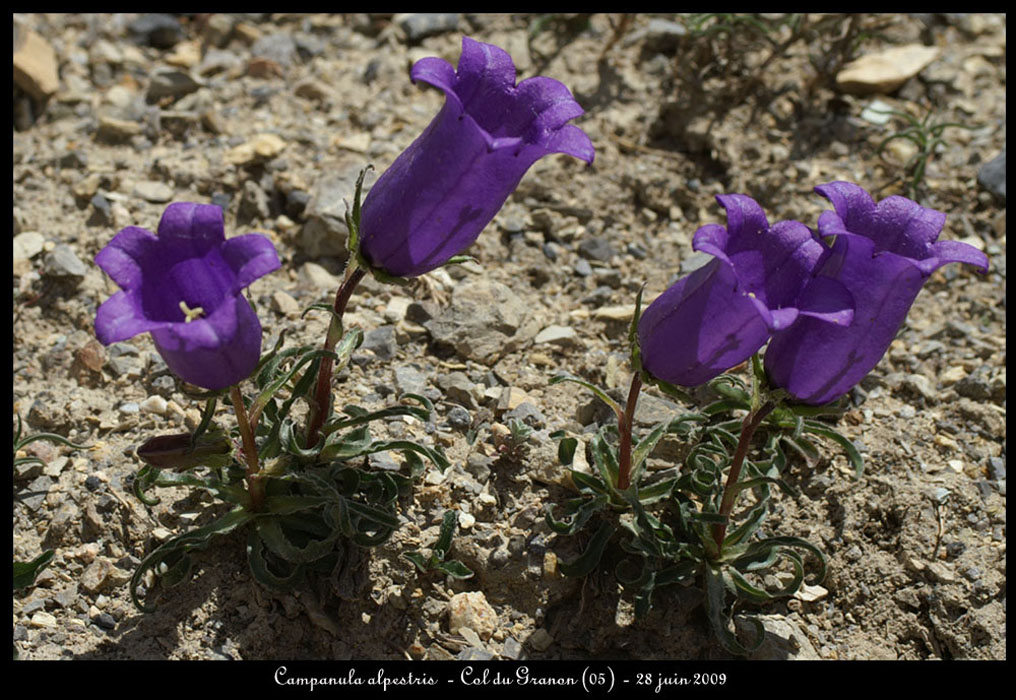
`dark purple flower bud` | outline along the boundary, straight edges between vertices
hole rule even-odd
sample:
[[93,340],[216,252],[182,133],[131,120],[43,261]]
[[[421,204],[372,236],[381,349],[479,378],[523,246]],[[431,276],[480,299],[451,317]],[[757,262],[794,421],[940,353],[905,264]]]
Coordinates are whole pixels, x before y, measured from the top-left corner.
[[569,154],[591,163],[595,153],[588,135],[566,122],[584,113],[566,86],[550,77],[531,77],[516,85],[516,71],[510,56],[500,48],[464,37],[457,72],[448,62],[436,57],[423,58],[412,67],[411,78],[429,83],[445,91],[446,104],[427,128],[395,161],[373,186],[362,205],[359,250],[370,265],[396,277],[417,276],[439,267],[471,245],[502,206],[530,166],[545,155],[558,152]]
[[150,439],[137,448],[136,455],[146,463],[159,469],[169,469],[177,471],[185,471],[199,466],[216,467],[227,466],[231,462],[232,446],[227,438],[221,433],[208,433],[195,440],[190,433],[157,436]]
[[945,215],[900,196],[891,196],[875,204],[870,195],[855,183],[835,182],[814,188],[833,203],[835,211],[826,211],[819,217],[819,236],[835,236],[834,244],[816,270],[816,281],[834,280],[844,285],[855,298],[854,322],[848,327],[817,323],[805,318],[791,328],[775,334],[765,354],[765,367],[771,382],[807,404],[824,404],[843,395],[873,369],[889,347],[926,279],[939,267],[952,262],[965,262],[987,272],[988,257],[968,244],[948,240],[936,242],[945,221]]
[[693,248],[713,255],[716,259],[678,281],[648,306],[638,322],[638,333],[642,366],[654,377],[675,385],[692,386],[701,384],[744,361],[762,347],[772,332],[789,327],[803,314],[828,322],[849,324],[852,315],[849,294],[836,282],[816,285],[810,298],[799,297],[801,292],[811,281],[811,273],[825,249],[809,229],[797,221],[783,221],[770,226],[763,210],[752,198],[740,194],[718,195],[717,199],[727,211],[728,227],[712,224],[701,227],[694,236]]
[[262,330],[256,314],[241,292],[257,279],[281,266],[273,244],[266,236],[252,233],[225,240],[222,210],[217,206],[181,202],[168,205],[159,223],[158,236],[137,226],[122,229],[94,260],[122,289],[99,306],[95,323],[96,337],[106,345],[149,331],[157,349],[171,370],[187,382],[212,390],[228,387],[247,377],[259,362]]

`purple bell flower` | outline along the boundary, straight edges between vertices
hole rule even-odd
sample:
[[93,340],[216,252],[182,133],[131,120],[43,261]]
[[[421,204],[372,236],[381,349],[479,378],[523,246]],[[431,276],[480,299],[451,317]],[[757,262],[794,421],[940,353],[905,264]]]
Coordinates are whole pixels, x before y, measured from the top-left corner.
[[99,306],[95,322],[96,337],[106,345],[149,331],[159,352],[171,370],[187,382],[215,391],[235,384],[252,373],[260,358],[261,327],[256,314],[241,291],[259,278],[281,266],[272,242],[262,234],[248,234],[225,240],[222,210],[218,206],[179,202],[168,205],[160,221],[157,236],[142,228],[131,226],[120,231],[94,260],[122,289]]
[[867,192],[853,183],[835,182],[814,188],[832,202],[835,210],[822,213],[818,223],[820,237],[835,236],[835,242],[816,271],[816,280],[837,280],[849,290],[855,301],[854,322],[845,328],[804,319],[789,329],[774,334],[765,356],[765,367],[771,382],[802,402],[815,405],[827,403],[845,394],[877,365],[891,343],[926,280],[937,268],[952,262],[969,263],[987,272],[988,258],[969,244],[948,240],[936,242],[945,221],[945,215],[900,196],[891,196],[876,204]]
[[807,298],[800,294],[812,281],[811,273],[825,249],[809,229],[797,221],[783,221],[770,226],[762,208],[747,195],[731,194],[716,196],[727,212],[727,228],[714,223],[701,227],[694,236],[693,247],[717,258],[674,284],[648,306],[637,324],[642,367],[651,375],[668,383],[686,386],[700,385],[746,360],[764,345],[772,332],[789,327],[803,314],[824,322],[849,324],[852,316],[850,295],[835,281],[815,285]]
[[445,105],[423,133],[403,152],[373,186],[363,202],[360,224],[360,252],[370,266],[399,277],[415,277],[438,267],[470,246],[500,209],[533,162],[550,153],[568,153],[591,164],[595,151],[586,133],[566,122],[584,113],[566,86],[554,79],[534,76],[516,85],[516,71],[510,55],[498,47],[463,37],[462,50],[457,72],[448,62],[436,57],[423,58],[412,67],[411,78],[439,87],[446,95]]

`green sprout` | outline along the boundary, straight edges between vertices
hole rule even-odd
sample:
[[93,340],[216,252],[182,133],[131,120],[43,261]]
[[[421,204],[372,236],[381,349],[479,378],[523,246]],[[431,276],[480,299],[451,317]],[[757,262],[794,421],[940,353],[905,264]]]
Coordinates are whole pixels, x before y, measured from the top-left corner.
[[430,557],[426,557],[419,551],[404,552],[402,556],[412,562],[422,574],[437,570],[456,579],[466,579],[473,576],[474,572],[461,562],[453,559],[445,562],[445,557],[451,546],[452,538],[458,523],[458,510],[447,510],[443,517],[438,540],[431,549]]
[[888,144],[897,139],[903,139],[909,141],[917,147],[917,152],[907,160],[903,167],[907,180],[908,194],[912,199],[916,199],[917,192],[923,181],[927,167],[939,147],[946,144],[943,134],[947,128],[957,128],[973,130],[979,127],[955,122],[944,122],[933,119],[933,111],[930,107],[924,117],[919,119],[905,112],[896,110],[872,110],[884,114],[888,114],[900,119],[905,123],[903,128],[890,134],[882,140],[877,148],[877,153],[882,156]]

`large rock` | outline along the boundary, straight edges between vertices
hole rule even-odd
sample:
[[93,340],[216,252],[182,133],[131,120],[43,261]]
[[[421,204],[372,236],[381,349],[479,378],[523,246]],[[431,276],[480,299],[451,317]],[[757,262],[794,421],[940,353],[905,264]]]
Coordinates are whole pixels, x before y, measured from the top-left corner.
[[536,334],[539,327],[530,320],[530,310],[524,301],[505,285],[484,279],[462,283],[455,288],[450,306],[435,318],[424,323],[436,342],[453,347],[459,356],[483,363],[490,364],[531,338]]
[[892,48],[878,53],[863,56],[848,64],[836,75],[836,84],[841,91],[853,94],[890,94],[917,74],[939,56],[939,49],[916,44]]
[[20,88],[37,100],[44,101],[54,94],[59,88],[58,66],[55,52],[51,45],[40,35],[28,29],[14,25],[13,79]]
[[1004,148],[1001,153],[990,161],[985,164],[979,169],[977,178],[982,187],[986,189],[996,196],[1004,204],[1006,200],[1006,152]]

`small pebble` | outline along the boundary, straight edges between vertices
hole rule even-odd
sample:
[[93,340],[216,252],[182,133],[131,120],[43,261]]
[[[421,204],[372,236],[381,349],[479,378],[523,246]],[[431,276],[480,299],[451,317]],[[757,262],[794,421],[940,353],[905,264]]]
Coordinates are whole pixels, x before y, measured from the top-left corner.
[[43,611],[38,611],[31,616],[30,624],[32,627],[41,628],[53,628],[57,626],[57,620],[53,614]]
[[[140,405],[140,409],[147,413],[151,413],[159,415],[164,415],[167,413],[168,405],[167,399],[158,395],[153,395],[144,400]],[[123,405],[120,410],[123,411]]]

